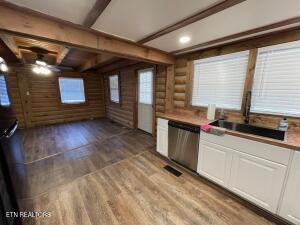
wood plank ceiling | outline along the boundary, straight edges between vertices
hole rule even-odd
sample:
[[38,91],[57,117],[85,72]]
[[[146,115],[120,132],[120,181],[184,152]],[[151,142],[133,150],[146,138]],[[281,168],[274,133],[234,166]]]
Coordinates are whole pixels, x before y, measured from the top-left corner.
[[[83,64],[88,60],[98,55],[98,54],[73,48],[69,49],[61,45],[51,43],[43,41],[38,41],[33,39],[14,36],[9,35],[0,33],[0,40],[1,38],[0,47],[1,49],[5,49],[7,51],[1,51],[1,55],[6,56],[5,60],[10,64],[14,64],[22,62],[25,64],[34,64],[37,58],[37,54],[30,49],[33,47],[39,47],[49,52],[44,55],[44,60],[50,65],[57,65],[64,69],[71,70],[76,70]],[[67,49],[67,52],[64,51]]]
[[[10,3],[79,25],[112,35],[122,40],[127,39],[134,42],[175,54],[180,54],[199,49],[203,49],[217,45],[267,33],[300,26],[300,7],[299,0],[288,0],[284,1],[264,0],[192,0],[188,2],[180,0],[90,0],[83,1],[79,0],[49,0],[45,1],[35,0],[8,0],[4,3]],[[113,54],[102,54],[81,52],[77,50],[61,47],[59,59],[55,60],[59,63],[76,68],[80,71],[84,71],[106,65],[113,62],[118,62],[122,56],[117,57]],[[178,41],[181,36],[190,36],[192,41],[183,44]],[[15,49],[9,48],[19,57]],[[80,61],[79,58],[85,58],[85,61]]]

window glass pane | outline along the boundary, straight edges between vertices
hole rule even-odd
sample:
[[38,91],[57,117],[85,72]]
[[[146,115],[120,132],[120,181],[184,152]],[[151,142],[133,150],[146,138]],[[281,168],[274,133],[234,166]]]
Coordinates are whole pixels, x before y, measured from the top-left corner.
[[118,75],[111,75],[113,76],[109,76],[110,93],[110,100],[113,102],[119,103],[119,86]]
[[73,103],[81,103],[85,102],[84,86],[83,79],[81,78],[59,78],[59,84],[61,99],[62,103],[72,104]]
[[287,43],[259,49],[255,72],[252,92],[251,111],[259,113],[273,114],[293,116],[300,116],[300,45],[300,41]]
[[7,89],[6,83],[4,75],[0,75],[0,102],[2,106],[9,106],[10,104],[10,102]]
[[202,106],[207,107],[209,103],[216,104],[217,107],[221,108],[237,110],[241,109],[242,98],[248,62],[249,51],[248,51],[210,58],[194,61],[194,78],[193,82],[192,105],[195,106]]
[[139,71],[139,103],[148,104],[152,104],[153,93],[152,89],[153,77],[153,71],[152,69],[148,69],[148,70]]

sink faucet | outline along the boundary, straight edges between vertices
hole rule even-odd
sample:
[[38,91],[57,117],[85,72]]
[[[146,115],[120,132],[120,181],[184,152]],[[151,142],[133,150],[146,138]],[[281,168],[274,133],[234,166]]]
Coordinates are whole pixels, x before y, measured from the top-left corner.
[[244,122],[247,124],[249,124],[250,111],[251,107],[251,94],[252,94],[250,90],[247,94],[246,99],[246,106],[244,110],[243,117],[244,115]]

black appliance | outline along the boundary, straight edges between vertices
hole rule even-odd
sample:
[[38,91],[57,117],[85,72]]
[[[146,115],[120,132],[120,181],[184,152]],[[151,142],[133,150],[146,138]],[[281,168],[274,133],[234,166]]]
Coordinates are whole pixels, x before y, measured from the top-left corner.
[[18,225],[22,224],[21,219],[16,217],[7,216],[7,212],[19,212],[19,209],[16,196],[15,185],[14,185],[18,178],[17,174],[15,173],[17,164],[16,160],[20,157],[20,153],[21,143],[16,132],[18,127],[18,123],[10,106],[4,106],[0,105],[0,225]]

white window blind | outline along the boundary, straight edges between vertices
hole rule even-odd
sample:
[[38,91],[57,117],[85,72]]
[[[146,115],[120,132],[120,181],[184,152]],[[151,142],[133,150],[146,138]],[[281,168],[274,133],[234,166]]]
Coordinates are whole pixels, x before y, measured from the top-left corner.
[[300,116],[300,42],[298,41],[259,49],[255,72],[252,92],[251,111],[261,113],[294,116]]
[[83,80],[82,78],[70,78],[60,77],[59,80],[59,85],[61,98],[61,102],[67,104],[73,104],[84,103],[85,101],[84,85]]
[[208,106],[208,104],[215,104],[219,108],[238,110],[241,109],[242,98],[248,62],[249,51],[242,52],[220,56],[194,61],[194,74],[192,98],[192,106]]
[[119,103],[119,82],[118,75],[113,75],[109,76],[110,93],[110,99],[112,102]]
[[146,104],[152,104],[153,100],[153,84],[153,70],[151,69],[145,69],[147,70],[143,70],[139,71],[139,103]]
[[10,102],[7,89],[6,83],[4,75],[0,75],[0,104],[3,106],[9,106],[10,104]]

